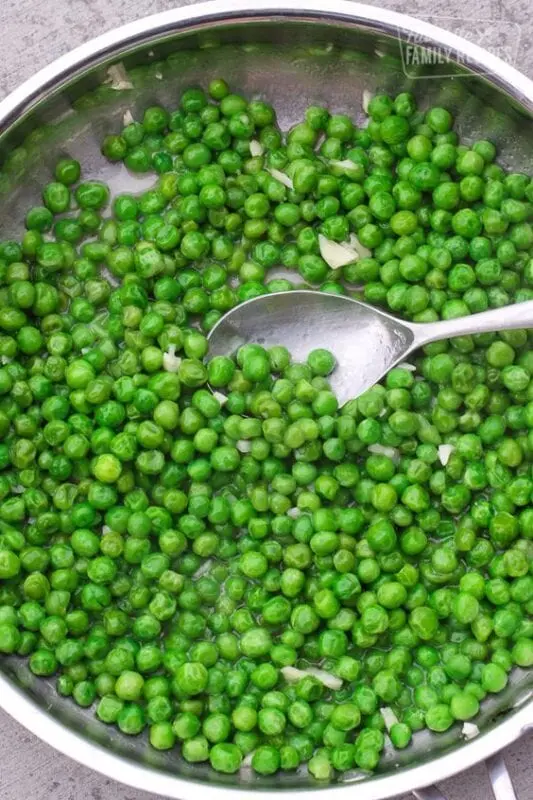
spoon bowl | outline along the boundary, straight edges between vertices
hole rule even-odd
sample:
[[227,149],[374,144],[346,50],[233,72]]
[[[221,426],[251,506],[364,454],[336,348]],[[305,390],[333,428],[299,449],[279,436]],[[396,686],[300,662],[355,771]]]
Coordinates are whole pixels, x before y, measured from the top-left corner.
[[232,355],[244,344],[255,343],[267,348],[277,345],[286,346],[295,361],[304,361],[312,350],[321,348],[332,351],[338,365],[328,379],[341,405],[372,387],[391,369],[403,361],[415,350],[432,341],[459,336],[508,329],[533,327],[533,300],[515,306],[495,309],[466,317],[421,324],[401,320],[373,306],[346,296],[310,290],[295,290],[262,295],[245,302],[226,313],[213,327],[208,335],[210,356],[221,355]]

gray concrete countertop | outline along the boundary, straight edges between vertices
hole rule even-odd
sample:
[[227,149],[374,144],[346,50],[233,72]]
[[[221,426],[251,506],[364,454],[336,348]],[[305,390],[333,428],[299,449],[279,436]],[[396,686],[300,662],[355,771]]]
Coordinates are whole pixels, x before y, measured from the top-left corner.
[[[52,3],[42,3],[37,0],[1,0],[0,5],[0,29],[2,33],[2,57],[0,65],[0,98],[47,63],[94,36],[128,21],[174,7],[192,4],[189,0],[56,0]],[[155,796],[125,786],[102,776],[61,755],[28,732],[0,710],[0,800],[158,800]],[[386,0],[380,3],[366,0],[372,4],[426,18],[439,25],[461,34],[508,60],[533,79],[533,52],[530,45],[533,34],[533,19],[531,15],[531,0],[478,0],[470,4],[457,0]],[[532,738],[526,737],[505,751],[505,755],[519,800],[533,800]],[[491,793],[485,767],[479,764],[465,773],[447,781],[440,787],[449,800],[489,800]]]

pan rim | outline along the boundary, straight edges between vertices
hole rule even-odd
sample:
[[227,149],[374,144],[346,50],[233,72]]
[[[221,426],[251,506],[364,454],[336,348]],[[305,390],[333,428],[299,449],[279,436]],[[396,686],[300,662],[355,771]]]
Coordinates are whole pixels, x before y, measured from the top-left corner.
[[[39,71],[8,95],[0,104],[0,140],[43,99],[59,91],[89,69],[115,61],[139,45],[146,45],[181,31],[205,30],[225,22],[238,23],[274,19],[285,19],[352,26],[395,35],[416,34],[429,44],[444,45],[457,54],[468,55],[469,68],[474,75],[482,75],[505,94],[521,105],[526,112],[533,114],[533,82],[513,67],[476,45],[452,33],[407,15],[345,0],[216,0],[209,2],[155,14],[116,28],[83,44]],[[65,755],[111,778],[136,788],[178,800],[193,800],[194,793],[207,789],[216,800],[234,800],[244,792],[255,791],[252,784],[244,784],[226,787],[169,775],[111,753],[54,719],[0,671],[0,707],[33,733]],[[515,740],[533,723],[533,700],[530,700],[489,731],[452,751],[436,757],[427,763],[357,783],[358,800],[380,800],[443,780],[487,758]],[[323,800],[332,800],[353,791],[354,783],[286,790],[299,800],[310,791],[320,791]],[[279,785],[275,790],[259,790],[264,800],[275,800],[282,789]]]

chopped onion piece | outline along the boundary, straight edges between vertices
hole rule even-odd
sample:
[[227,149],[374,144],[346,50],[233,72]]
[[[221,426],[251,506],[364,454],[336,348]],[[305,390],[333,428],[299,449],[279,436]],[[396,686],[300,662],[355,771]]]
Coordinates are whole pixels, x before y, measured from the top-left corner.
[[163,76],[161,72],[160,73],[159,71],[155,73],[155,78],[159,80],[163,80]]
[[252,763],[252,761],[255,751],[252,751],[246,755],[243,759],[241,763],[241,769],[247,770],[251,767]]
[[320,233],[318,236],[320,253],[325,262],[333,269],[337,269],[352,263],[358,259],[358,252],[346,244],[341,244],[328,239]]
[[221,405],[224,405],[227,401],[227,396],[220,392],[214,390],[213,395],[213,396],[218,400]]
[[480,732],[478,726],[474,723],[468,722],[464,722],[462,729],[462,733],[465,739],[469,740],[478,736]]
[[304,672],[316,678],[328,688],[334,690],[339,690],[342,686],[342,680],[331,673],[314,667],[310,667]]
[[393,710],[389,707],[384,707],[379,710],[383,718],[387,730],[389,733],[393,725],[398,723],[398,719],[396,715]]
[[356,251],[361,258],[370,257],[372,254],[371,250],[362,245],[356,235],[353,232],[350,236],[349,241],[350,246]]
[[339,160],[331,159],[328,162],[331,167],[337,168],[343,170],[346,176],[350,177],[350,172],[356,171],[359,175],[360,171],[358,165],[350,159]]
[[335,159],[330,159],[328,163],[332,166],[342,168],[349,168],[357,165],[350,159],[337,160]]
[[116,286],[120,285],[120,281],[116,276],[112,275],[106,267],[101,268],[101,273],[112,286]]
[[113,90],[120,91],[132,89],[133,85],[129,78],[123,63],[120,62],[111,66],[107,69],[108,80],[106,81]]
[[251,451],[252,446],[252,442],[247,440],[242,439],[237,441],[236,446],[237,450],[242,453],[247,453]]
[[373,97],[373,95],[370,91],[365,89],[363,92],[362,99],[362,103],[363,109],[365,113],[368,113],[369,104]]
[[397,368],[400,368],[410,372],[415,372],[416,370],[416,366],[408,362],[400,362],[397,366]]
[[108,533],[112,530],[111,527],[107,526],[108,525],[103,525],[102,528],[102,533],[104,534]]
[[289,683],[297,682],[307,676],[307,672],[299,669],[292,666],[286,666],[282,667],[280,671],[284,679]]
[[377,443],[371,445],[367,448],[369,452],[376,454],[383,455],[393,460],[397,460],[399,456],[399,451],[395,448],[382,445]]
[[16,484],[11,487],[12,492],[17,494],[21,494],[25,491],[25,487],[24,486],[20,484]]
[[212,559],[208,559],[202,564],[200,566],[192,576],[194,578],[200,578],[205,574],[210,571],[213,561]]
[[123,122],[124,126],[130,125],[134,122],[134,118],[130,110],[128,110],[130,109],[126,110],[123,116]]
[[363,770],[354,769],[343,772],[340,778],[342,782],[353,782],[360,781],[365,779],[371,775],[371,773]]
[[168,352],[165,352],[163,356],[163,366],[166,371],[175,373],[178,372],[181,362],[181,358],[175,355],[175,345],[169,345]]
[[291,519],[295,519],[299,517],[302,513],[300,509],[296,507],[294,507],[289,509],[286,513],[286,516],[290,517]]
[[293,189],[293,183],[290,177],[285,173],[276,169],[272,168],[267,170],[270,174],[273,177],[289,189]]
[[446,466],[452,453],[455,449],[453,445],[447,444],[442,444],[438,446],[438,453],[439,459],[442,465]]
[[297,682],[308,676],[314,677],[330,689],[336,690],[342,688],[342,680],[328,672],[318,668],[310,667],[304,670],[299,669],[291,666],[286,666],[281,669],[281,673],[284,679],[289,683]]
[[254,157],[262,156],[264,151],[263,147],[259,141],[252,139],[249,144],[250,154]]

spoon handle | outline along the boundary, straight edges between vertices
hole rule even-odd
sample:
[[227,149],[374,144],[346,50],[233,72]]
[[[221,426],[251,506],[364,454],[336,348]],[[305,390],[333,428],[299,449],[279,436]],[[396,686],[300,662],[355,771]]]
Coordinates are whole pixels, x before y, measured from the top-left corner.
[[414,334],[414,340],[410,351],[434,341],[465,335],[499,331],[504,330],[533,328],[533,299],[521,303],[494,309],[464,317],[429,323],[413,323],[409,325]]

